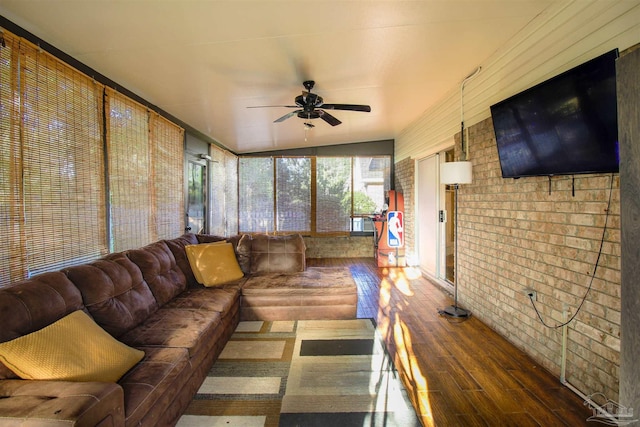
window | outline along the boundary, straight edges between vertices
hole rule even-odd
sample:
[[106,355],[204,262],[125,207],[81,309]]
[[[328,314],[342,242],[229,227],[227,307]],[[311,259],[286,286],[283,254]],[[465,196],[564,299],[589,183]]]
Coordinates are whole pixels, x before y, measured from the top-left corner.
[[201,162],[188,161],[187,166],[187,213],[188,229],[190,232],[199,234],[206,232],[205,216],[207,199],[206,195],[207,187],[207,166]]
[[316,229],[317,233],[338,232],[349,232],[352,213],[352,159],[344,157],[322,157],[317,159],[316,192]]
[[311,229],[311,159],[307,158],[277,158],[275,163],[276,169],[275,200],[277,224],[276,231],[295,232],[309,232]]
[[379,157],[356,157],[354,160],[353,222],[352,231],[363,232],[373,232],[373,223],[365,218],[373,212],[379,212],[383,211],[386,200],[385,196],[390,187],[391,165],[391,160],[389,156]]
[[183,169],[183,130],[145,107],[112,89],[107,89],[105,99],[107,126],[107,142],[110,213],[110,232],[111,250],[116,252],[139,247],[160,239],[179,236],[184,231],[183,202],[184,198],[183,175],[175,172]]
[[350,157],[346,156],[283,157],[241,157],[239,163],[239,199],[240,218],[239,231],[244,232],[298,232],[315,235],[373,231],[366,218],[375,212],[382,211],[385,201],[385,194],[390,188],[391,156]]
[[141,246],[159,239],[179,236],[183,229],[183,174],[175,172],[183,168],[183,130],[157,114],[99,83],[25,40],[4,31],[0,45],[0,241],[0,287],[37,274],[87,262],[113,251]]
[[274,173],[273,167],[274,163],[274,158],[240,158],[238,174],[239,186],[239,231],[256,232],[270,232],[274,231]]
[[0,237],[3,243],[0,253],[0,286],[46,271],[88,261],[107,252],[104,177],[103,139],[101,122],[102,114],[102,86],[29,43],[5,33],[1,53],[0,80],[1,93],[0,106],[1,125],[0,156],[1,171],[0,194]]
[[238,162],[236,156],[229,152],[225,151],[224,157],[225,171],[225,229],[224,236],[231,236],[238,233]]
[[226,168],[225,155],[224,151],[216,147],[210,147],[209,152],[213,160],[208,163],[210,170],[209,194],[210,202],[207,207],[209,215],[207,232],[211,234],[220,236],[233,235],[231,234],[226,234],[226,230],[225,221],[226,215],[225,211],[228,193],[226,183]]
[[210,153],[213,161],[209,163],[212,178],[210,183],[211,193],[210,213],[209,226],[208,230],[210,234],[222,236],[230,236],[238,234],[238,173],[237,158],[234,154],[215,146],[210,146]]
[[20,190],[19,184],[21,172],[20,155],[20,115],[18,85],[17,66],[19,51],[18,41],[10,37],[3,37],[1,33],[2,45],[0,49],[0,239],[2,243],[0,247],[0,286],[25,278],[25,266],[23,260],[24,251],[20,225],[23,221]]
[[183,205],[184,195],[183,180],[180,172],[183,168],[184,150],[184,130],[175,124],[156,113],[150,112],[151,167],[152,171],[153,193],[152,216],[155,227],[154,240],[165,239],[170,239],[180,235],[184,232]]
[[150,173],[150,150],[147,109],[137,103],[112,90],[108,90],[107,103],[109,174],[111,218],[110,230],[112,239],[112,251],[117,252],[142,246],[152,241],[152,227],[150,211],[151,200]]

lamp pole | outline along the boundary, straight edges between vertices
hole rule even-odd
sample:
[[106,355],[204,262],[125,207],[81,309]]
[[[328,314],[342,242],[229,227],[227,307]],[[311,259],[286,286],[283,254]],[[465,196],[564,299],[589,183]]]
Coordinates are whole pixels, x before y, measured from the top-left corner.
[[446,162],[441,165],[440,176],[441,184],[448,184],[454,186],[454,216],[455,220],[454,229],[454,304],[440,311],[440,313],[457,318],[466,318],[470,316],[470,312],[462,308],[458,307],[458,285],[459,283],[458,254],[458,194],[459,184],[467,184],[472,182],[472,164],[468,161],[459,161],[455,162]]
[[454,205],[455,225],[454,234],[455,232],[454,241],[454,305],[446,307],[443,311],[443,313],[451,317],[460,318],[466,318],[470,316],[470,312],[462,308],[458,307],[458,239],[458,191],[459,183],[454,183]]

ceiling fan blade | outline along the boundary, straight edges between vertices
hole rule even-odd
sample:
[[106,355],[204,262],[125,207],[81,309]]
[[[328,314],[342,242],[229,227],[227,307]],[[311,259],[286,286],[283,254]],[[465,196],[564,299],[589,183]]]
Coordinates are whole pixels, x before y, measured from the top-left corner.
[[372,108],[368,105],[345,104],[344,104],[323,104],[319,106],[324,109],[335,110],[344,110],[353,111],[370,112]]
[[322,110],[317,110],[321,119],[322,119],[326,122],[332,126],[336,126],[342,123],[342,122],[332,115]]
[[277,107],[284,108],[299,108],[299,106],[293,105],[264,105],[262,106],[248,106],[245,108],[273,108]]
[[272,107],[295,108],[295,110],[288,113],[274,121],[274,123],[279,123],[284,121],[295,115],[303,119],[308,120],[304,125],[308,128],[312,126],[310,120],[320,118],[333,127],[342,123],[341,121],[324,110],[342,110],[353,111],[370,112],[372,108],[368,105],[348,104],[324,104],[323,97],[311,92],[315,84],[314,81],[309,80],[302,83],[306,90],[296,97],[294,101],[296,105],[275,105],[251,106],[246,108],[268,108]]
[[289,113],[288,113],[274,121],[274,123],[277,123],[282,122],[295,115],[302,110],[296,110]]

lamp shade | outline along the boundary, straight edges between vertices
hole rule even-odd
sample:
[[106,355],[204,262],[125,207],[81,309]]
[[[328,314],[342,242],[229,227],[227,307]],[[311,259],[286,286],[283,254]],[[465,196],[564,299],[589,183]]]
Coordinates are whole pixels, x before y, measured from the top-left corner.
[[457,162],[446,162],[440,165],[440,180],[441,184],[468,184],[472,182],[472,163],[469,161],[459,161]]

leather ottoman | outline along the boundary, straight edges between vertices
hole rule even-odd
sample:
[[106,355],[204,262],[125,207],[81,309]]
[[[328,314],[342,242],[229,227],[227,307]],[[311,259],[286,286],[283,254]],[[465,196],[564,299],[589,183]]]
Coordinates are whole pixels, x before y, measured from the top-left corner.
[[267,273],[251,276],[242,287],[241,320],[311,320],[352,319],[356,318],[357,306],[357,287],[348,267],[310,267],[301,272]]

